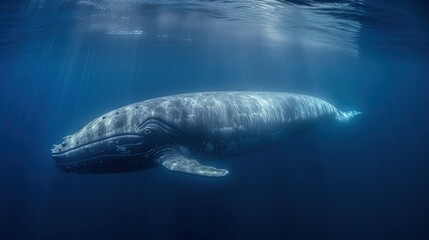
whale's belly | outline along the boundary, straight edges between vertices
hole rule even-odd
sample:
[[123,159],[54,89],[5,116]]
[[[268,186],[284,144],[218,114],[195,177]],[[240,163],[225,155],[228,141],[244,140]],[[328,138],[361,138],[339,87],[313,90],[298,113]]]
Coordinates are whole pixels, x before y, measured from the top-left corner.
[[239,155],[255,151],[278,144],[285,140],[293,132],[287,128],[281,128],[274,130],[260,133],[248,132],[244,129],[237,129],[223,128],[218,130],[219,131],[202,140],[198,149],[199,151],[199,155],[206,155],[216,157],[225,157]]

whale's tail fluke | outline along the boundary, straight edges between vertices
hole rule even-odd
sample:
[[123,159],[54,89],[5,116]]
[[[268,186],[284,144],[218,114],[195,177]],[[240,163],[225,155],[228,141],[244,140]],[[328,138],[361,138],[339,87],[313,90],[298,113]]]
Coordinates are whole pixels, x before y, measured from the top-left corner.
[[337,121],[344,123],[347,123],[358,116],[363,114],[362,112],[356,111],[348,111],[346,112],[338,111],[335,117]]

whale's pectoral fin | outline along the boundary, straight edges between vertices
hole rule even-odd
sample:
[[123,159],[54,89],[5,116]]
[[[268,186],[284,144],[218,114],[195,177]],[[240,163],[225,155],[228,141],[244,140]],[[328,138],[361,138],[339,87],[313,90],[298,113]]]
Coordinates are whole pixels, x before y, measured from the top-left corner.
[[165,152],[160,154],[157,160],[161,165],[171,171],[179,172],[196,175],[208,177],[221,177],[225,176],[229,173],[228,170],[215,168],[216,167],[207,166],[200,164],[197,160],[190,159],[177,152],[173,151],[174,152]]

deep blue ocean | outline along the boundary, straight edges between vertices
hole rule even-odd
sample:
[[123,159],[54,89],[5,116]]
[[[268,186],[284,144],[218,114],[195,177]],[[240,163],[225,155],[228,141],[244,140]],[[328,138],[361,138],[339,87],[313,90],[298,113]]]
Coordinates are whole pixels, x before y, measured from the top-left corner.
[[[388,239],[429,239],[429,9],[425,1],[375,0],[231,0],[0,0],[0,239],[308,239],[369,240]],[[113,109],[149,98],[189,92],[232,91],[280,91],[302,93],[322,98],[345,110],[359,110],[366,114],[345,126],[330,125],[317,128],[292,138],[282,145],[246,155],[221,160],[212,164],[230,170],[228,177],[212,179],[175,173],[159,168],[119,174],[84,174],[66,173],[57,168],[50,152],[52,145],[60,142],[65,135],[74,133],[91,120]]]

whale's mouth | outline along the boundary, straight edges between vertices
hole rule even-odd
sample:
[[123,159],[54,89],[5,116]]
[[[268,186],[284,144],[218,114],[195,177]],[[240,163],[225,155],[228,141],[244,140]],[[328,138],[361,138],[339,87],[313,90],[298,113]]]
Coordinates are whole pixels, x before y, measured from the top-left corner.
[[58,167],[67,172],[90,173],[101,173],[120,172],[136,170],[140,169],[148,165],[148,156],[152,150],[149,146],[145,146],[144,137],[137,135],[119,135],[84,144],[64,151],[58,151],[55,147],[52,151],[52,155]]
[[[91,145],[102,143],[106,141],[111,141],[120,140],[122,139],[127,141],[123,141],[124,142],[128,141],[131,142],[138,142],[136,141],[141,140],[144,138],[140,135],[134,134],[123,134],[119,135],[111,136],[105,138],[101,138],[94,141],[89,142],[75,146],[65,149],[61,146],[66,144],[64,140],[62,144],[54,145],[54,147],[51,151],[53,156],[56,155],[60,155],[67,154],[67,153],[87,147],[91,147]],[[64,139],[67,139],[71,136],[68,136]]]

